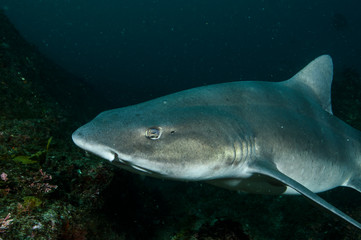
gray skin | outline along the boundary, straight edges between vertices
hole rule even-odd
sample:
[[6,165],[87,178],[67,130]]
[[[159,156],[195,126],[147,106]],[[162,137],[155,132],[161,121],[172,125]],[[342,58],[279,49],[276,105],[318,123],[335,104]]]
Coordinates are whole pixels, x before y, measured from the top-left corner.
[[183,91],[136,105],[103,112],[90,122],[74,132],[72,136],[74,143],[84,149],[110,161],[127,170],[141,174],[157,177],[188,181],[204,181],[222,187],[251,193],[270,194],[301,194],[355,226],[361,229],[361,224],[345,214],[319,197],[314,193],[324,191],[340,186],[345,186],[360,190],[361,133],[332,115],[330,93],[333,69],[331,57],[324,55],[314,60],[291,79],[277,83],[253,81],[236,82],[206,86]]

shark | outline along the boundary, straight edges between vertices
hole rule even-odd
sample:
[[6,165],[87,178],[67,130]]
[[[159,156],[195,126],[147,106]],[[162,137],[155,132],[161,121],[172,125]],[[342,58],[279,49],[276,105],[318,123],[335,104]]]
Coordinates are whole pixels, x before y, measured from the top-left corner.
[[361,230],[361,224],[316,194],[341,186],[349,187],[361,192],[361,133],[333,115],[331,104],[331,87],[333,76],[333,64],[330,55],[322,55],[311,62],[290,79],[279,82],[255,81],[243,81],[215,84],[182,91],[131,106],[106,111],[101,113],[88,123],[76,130],[72,135],[73,142],[79,147],[103,158],[128,171],[154,177],[185,181],[203,181],[221,187],[248,193],[267,194],[300,194]]

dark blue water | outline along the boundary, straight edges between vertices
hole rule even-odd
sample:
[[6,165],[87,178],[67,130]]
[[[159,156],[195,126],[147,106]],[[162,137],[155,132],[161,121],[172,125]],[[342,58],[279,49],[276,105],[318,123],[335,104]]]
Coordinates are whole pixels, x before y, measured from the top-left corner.
[[43,1],[39,0],[0,0],[0,5],[26,39],[37,46],[44,53],[66,69],[86,79],[100,90],[118,106],[130,104],[191,87],[214,83],[243,80],[266,80],[277,81],[287,79],[312,59],[324,53],[332,55],[337,72],[348,66],[361,70],[361,35],[360,30],[361,20],[359,12],[361,5],[360,1],[316,0],[293,1],[273,0],[256,1],[252,0],[230,0],[226,1],[206,0],[105,0],[101,1],[89,0],[66,1],[62,0]]

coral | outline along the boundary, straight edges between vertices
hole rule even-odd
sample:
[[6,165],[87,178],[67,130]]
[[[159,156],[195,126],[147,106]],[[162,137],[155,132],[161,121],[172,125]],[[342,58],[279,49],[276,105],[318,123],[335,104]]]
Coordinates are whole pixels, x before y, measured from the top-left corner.
[[0,233],[4,233],[8,228],[9,230],[9,228],[12,223],[13,219],[11,219],[11,215],[9,212],[5,218],[0,218]]

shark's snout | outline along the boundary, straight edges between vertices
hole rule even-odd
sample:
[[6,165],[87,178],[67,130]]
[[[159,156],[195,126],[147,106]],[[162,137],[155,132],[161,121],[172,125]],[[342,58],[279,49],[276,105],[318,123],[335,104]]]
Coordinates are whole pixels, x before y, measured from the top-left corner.
[[123,154],[108,146],[104,143],[102,143],[101,139],[91,127],[88,127],[92,125],[84,125],[75,131],[72,135],[72,139],[75,144],[82,149],[88,152],[90,152],[100,157],[108,160],[121,167],[133,172],[135,172],[147,174],[151,174],[156,173],[156,169],[147,168],[147,163],[142,163],[139,165],[135,164],[131,156]]
[[82,148],[86,145],[85,136],[81,130],[81,128],[77,129],[72,135],[72,139],[75,144],[79,147]]
[[85,150],[93,153],[101,157],[110,161],[112,161],[116,158],[116,154],[107,147],[101,144],[93,142],[94,141],[89,141],[86,136],[88,135],[83,131],[82,127],[81,127],[72,134],[72,139],[75,144],[79,147]]
[[72,139],[74,143],[78,146],[80,146],[82,141],[82,134],[79,130],[79,129],[75,131],[74,131],[72,135]]

